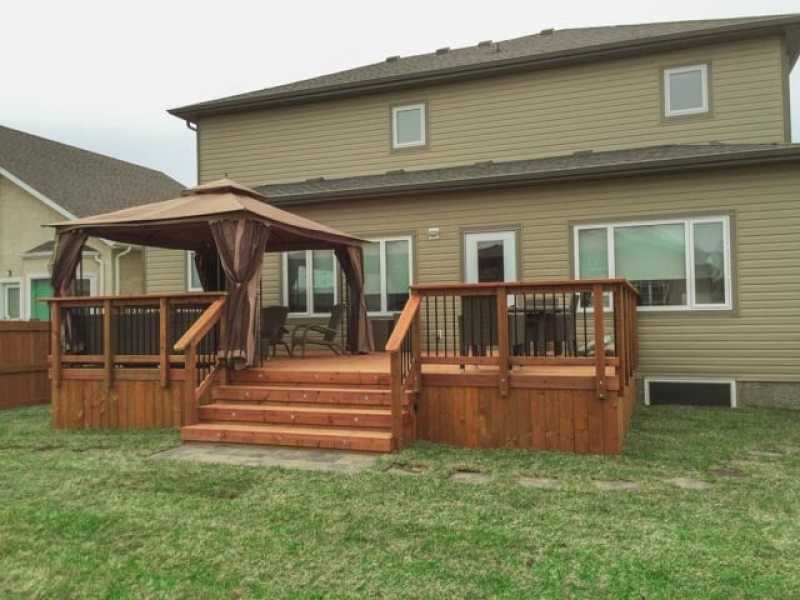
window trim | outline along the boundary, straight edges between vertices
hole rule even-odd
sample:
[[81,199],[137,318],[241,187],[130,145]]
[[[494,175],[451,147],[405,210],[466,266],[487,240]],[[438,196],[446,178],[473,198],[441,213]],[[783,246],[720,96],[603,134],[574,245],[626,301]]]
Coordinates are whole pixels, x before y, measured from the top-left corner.
[[[386,256],[386,242],[397,241],[406,241],[408,244],[408,252],[409,286],[413,284],[414,279],[413,260],[413,236],[409,235],[397,235],[399,236],[373,237],[364,238],[367,242],[380,244],[379,257],[379,261],[381,277],[380,285],[381,303],[381,309],[378,311],[368,311],[368,316],[373,316],[377,317],[386,316],[391,316],[399,311],[391,311],[387,309],[388,300],[387,283]],[[365,281],[366,279],[366,268],[365,270]]]
[[[281,252],[281,301],[284,306],[289,306],[288,278],[288,252]],[[312,264],[314,250],[299,250],[305,252],[306,258],[306,304],[313,309],[313,269],[308,268],[308,264]],[[334,257],[333,264],[333,274],[334,292],[333,305],[339,304],[340,292],[339,288],[340,270],[333,250],[329,250]],[[325,317],[330,315],[330,311],[321,313],[310,310],[305,311],[293,311],[288,314],[294,316]]]
[[[409,148],[418,148],[427,146],[428,142],[427,137],[428,133],[427,118],[427,107],[425,102],[400,105],[391,107],[391,129],[392,149],[397,150],[401,150]],[[420,110],[421,138],[419,141],[401,143],[398,140],[397,114],[402,111],[414,110],[415,109]]]
[[[25,297],[24,282],[22,277],[4,277],[0,279],[0,321],[5,320],[23,320],[25,311]],[[20,312],[19,317],[9,317],[7,313],[7,290],[16,287],[19,291]]]
[[[192,270],[194,266],[194,258],[195,252],[187,249],[186,254],[186,288],[187,292],[204,292],[202,286],[196,287],[192,285]],[[198,278],[199,280],[199,273]]]
[[[591,224],[590,223],[573,226],[572,247],[574,278],[580,281],[579,232],[588,229],[606,229],[608,269],[608,278],[616,278],[616,271],[613,230],[618,227],[680,224],[684,225],[684,239],[685,247],[687,304],[681,305],[637,306],[637,311],[648,312],[733,311],[732,259],[730,215],[705,216],[646,220],[614,221]],[[695,301],[696,292],[695,285],[695,266],[693,258],[694,238],[694,225],[703,223],[721,223],[723,232],[725,304],[702,304]]]
[[[699,64],[663,69],[663,74],[662,79],[664,115],[667,118],[706,114],[710,114],[710,98],[709,75],[709,67],[707,63],[699,63]],[[697,108],[672,110],[670,104],[670,76],[674,74],[687,73],[685,72],[700,71],[701,75],[702,95],[702,106]]]

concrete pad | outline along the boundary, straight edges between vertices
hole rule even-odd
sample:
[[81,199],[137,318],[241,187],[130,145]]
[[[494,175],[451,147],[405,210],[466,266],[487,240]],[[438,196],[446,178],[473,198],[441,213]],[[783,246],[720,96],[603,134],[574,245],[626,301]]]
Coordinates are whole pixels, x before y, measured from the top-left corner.
[[477,484],[485,484],[491,480],[491,475],[479,472],[469,471],[457,471],[450,476],[451,480],[464,483]]
[[523,486],[541,489],[558,490],[564,489],[561,481],[557,479],[526,477],[521,477],[519,480],[519,484]]
[[688,477],[678,477],[676,478],[668,479],[666,482],[683,489],[692,490],[708,490],[713,488],[712,484],[706,481],[701,480]]
[[174,460],[188,460],[211,463],[260,467],[280,467],[304,470],[313,470],[347,472],[357,472],[372,467],[382,454],[309,448],[289,448],[266,446],[201,443],[186,442],[180,446],[155,454],[151,458]]
[[595,480],[594,483],[596,487],[602,491],[639,491],[639,487],[636,482],[625,480]]

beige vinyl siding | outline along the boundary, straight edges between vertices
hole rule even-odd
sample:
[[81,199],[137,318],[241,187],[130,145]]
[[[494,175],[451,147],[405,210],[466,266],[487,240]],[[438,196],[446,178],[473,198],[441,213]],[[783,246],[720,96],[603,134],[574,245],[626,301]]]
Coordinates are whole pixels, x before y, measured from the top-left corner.
[[185,251],[172,250],[150,247],[145,247],[146,293],[153,294],[183,292],[187,291],[187,260]]
[[[794,166],[638,178],[616,181],[553,185],[506,190],[293,207],[294,211],[361,237],[415,233],[413,247],[416,283],[461,281],[461,238],[465,230],[494,229],[501,226],[519,228],[521,278],[531,280],[571,278],[571,224],[703,215],[731,215],[734,280],[734,311],[639,312],[640,375],[726,377],[756,381],[800,381],[800,206],[798,202],[800,175]],[[265,284],[265,303],[280,302],[278,256],[267,256],[267,263],[273,266]],[[428,240],[428,227],[440,228],[439,240]]]
[[[606,62],[436,86],[418,90],[315,103],[202,119],[199,124],[199,146],[201,182],[227,176],[249,185],[296,180],[321,176],[330,177],[374,173],[401,168],[413,169],[471,163],[480,160],[510,160],[568,153],[583,149],[606,150],[664,144],[717,141],[750,143],[785,141],[782,40],[776,37],[717,45]],[[661,74],[663,68],[701,63],[710,64],[712,114],[668,119],[662,117]],[[391,150],[390,106],[425,101],[428,107],[429,147],[425,149]]]

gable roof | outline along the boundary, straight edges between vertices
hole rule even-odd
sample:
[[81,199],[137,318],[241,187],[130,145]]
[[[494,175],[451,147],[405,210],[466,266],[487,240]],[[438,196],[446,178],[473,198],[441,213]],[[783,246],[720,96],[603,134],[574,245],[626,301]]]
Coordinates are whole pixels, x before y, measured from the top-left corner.
[[0,174],[9,178],[66,217],[71,219],[166,199],[178,195],[185,186],[160,172],[9,128],[0,126]]
[[580,151],[567,155],[525,160],[495,162],[490,160],[462,166],[411,171],[395,170],[382,174],[331,179],[317,178],[295,183],[270,184],[254,188],[274,205],[285,205],[359,199],[370,199],[412,194],[507,187],[565,181],[605,179],[656,173],[735,167],[790,161],[800,164],[800,144],[713,144],[679,144],[600,152]]
[[538,34],[497,42],[481,42],[476,46],[454,49],[444,48],[432,53],[402,58],[391,57],[382,62],[256,91],[171,109],[169,113],[188,120],[210,115],[349,96],[366,93],[414,87],[456,79],[480,77],[488,73],[500,74],[574,63],[600,60],[689,44],[704,44],[770,33],[787,33],[790,38],[790,53],[793,61],[797,58],[800,14],[791,15],[754,17],[554,30],[545,30]]

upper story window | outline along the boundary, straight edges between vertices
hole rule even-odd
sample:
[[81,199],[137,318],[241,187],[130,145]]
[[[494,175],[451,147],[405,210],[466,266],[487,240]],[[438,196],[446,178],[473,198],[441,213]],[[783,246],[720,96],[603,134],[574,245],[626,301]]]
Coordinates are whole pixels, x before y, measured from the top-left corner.
[[399,149],[413,147],[425,146],[427,142],[426,135],[426,107],[424,103],[410,105],[398,106],[392,108],[392,145],[394,149]]
[[301,250],[286,252],[283,256],[283,292],[284,304],[289,307],[291,313],[310,314],[329,314],[338,300],[338,287],[333,250]]
[[640,291],[639,306],[662,310],[715,309],[731,309],[731,263],[729,239],[729,217],[713,217],[580,226],[575,228],[574,243],[576,274],[579,279],[613,278],[618,277],[629,279]]
[[363,244],[365,279],[365,292],[367,308],[370,313],[389,313],[402,311],[409,297],[409,286],[411,282],[412,268],[411,237],[405,236],[370,240],[370,243]]
[[668,69],[664,69],[664,104],[666,117],[700,114],[709,112],[708,67],[705,63],[704,64]]

